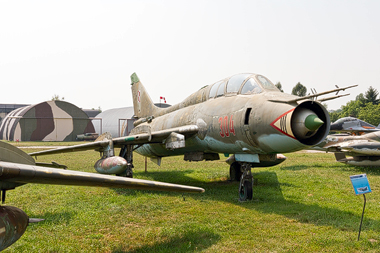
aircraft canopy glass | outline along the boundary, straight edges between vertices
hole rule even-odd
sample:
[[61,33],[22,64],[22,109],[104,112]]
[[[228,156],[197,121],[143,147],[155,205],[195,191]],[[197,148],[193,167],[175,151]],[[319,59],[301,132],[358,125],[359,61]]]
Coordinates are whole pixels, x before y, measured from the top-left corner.
[[241,94],[246,95],[262,93],[262,89],[256,82],[253,78],[249,78],[245,83],[243,86],[241,90]]
[[342,118],[341,118],[335,121],[333,124],[337,124],[350,121],[355,121],[358,119],[351,117],[344,117]]
[[227,94],[230,95],[237,94],[239,93],[243,95],[257,94],[263,92],[264,88],[266,90],[278,91],[277,87],[269,80],[265,77],[261,75],[257,75],[245,73],[243,74],[238,74],[233,76],[228,79],[222,80],[212,85],[209,92],[209,98],[214,98],[222,96]]
[[[219,84],[226,82],[223,80],[221,81],[220,81],[214,84],[211,88],[209,94],[209,98],[211,98],[215,97],[216,94],[219,86],[221,85]],[[222,85],[223,87],[225,86],[223,85]]]
[[227,93],[237,93],[239,90],[241,86],[245,79],[251,75],[253,74],[237,74],[239,75],[235,75],[230,78],[227,84]]
[[225,82],[222,82],[219,86],[219,88],[218,88],[216,96],[219,97],[224,95],[225,86]]
[[260,75],[257,75],[256,77],[257,79],[262,85],[264,89],[274,90],[278,90],[274,84],[265,77]]

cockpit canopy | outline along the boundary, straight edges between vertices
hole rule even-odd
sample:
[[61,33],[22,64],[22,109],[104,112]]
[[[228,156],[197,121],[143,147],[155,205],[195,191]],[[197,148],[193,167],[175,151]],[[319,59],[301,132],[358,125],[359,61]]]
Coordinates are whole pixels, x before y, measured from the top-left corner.
[[257,94],[263,92],[263,90],[272,91],[279,91],[275,85],[271,81],[265,77],[261,75],[253,74],[238,74],[222,80],[212,85],[209,94],[208,98],[215,98],[226,95],[238,95],[236,94],[246,95]]

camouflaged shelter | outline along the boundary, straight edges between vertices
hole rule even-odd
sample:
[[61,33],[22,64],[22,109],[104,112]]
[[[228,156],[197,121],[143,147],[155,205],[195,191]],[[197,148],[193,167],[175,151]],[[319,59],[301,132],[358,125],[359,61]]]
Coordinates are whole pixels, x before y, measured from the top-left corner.
[[70,103],[63,101],[49,101],[20,108],[19,108],[11,112],[1,121],[0,130],[0,139],[14,141],[75,141],[78,134],[91,133],[95,132],[94,126],[86,113],[76,106]]

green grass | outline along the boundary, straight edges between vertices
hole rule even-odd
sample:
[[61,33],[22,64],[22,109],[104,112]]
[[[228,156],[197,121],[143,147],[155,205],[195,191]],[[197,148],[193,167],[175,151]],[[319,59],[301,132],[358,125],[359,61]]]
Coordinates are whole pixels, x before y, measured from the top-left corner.
[[[238,199],[238,183],[228,181],[229,166],[222,160],[210,162],[184,162],[182,157],[164,158],[160,168],[148,160],[148,172],[144,172],[144,157],[134,154],[135,177],[140,178],[202,187],[207,191],[202,194],[183,194],[162,192],[80,187],[29,184],[7,192],[6,204],[22,208],[30,217],[44,218],[45,221],[30,225],[22,238],[4,252],[267,252],[378,252],[380,245],[380,213],[378,189],[380,184],[380,169],[359,168],[336,163],[332,154],[316,153],[287,153],[288,160],[276,167],[253,169],[253,176],[259,180],[253,189],[254,201],[240,203]],[[37,161],[46,162],[55,161],[81,171],[94,172],[93,165],[99,157],[98,152],[89,151],[78,153],[39,157]],[[357,238],[364,197],[355,195],[350,181],[349,176],[366,172],[373,192],[367,195],[367,202],[360,242]],[[34,152],[29,147],[25,152]]]

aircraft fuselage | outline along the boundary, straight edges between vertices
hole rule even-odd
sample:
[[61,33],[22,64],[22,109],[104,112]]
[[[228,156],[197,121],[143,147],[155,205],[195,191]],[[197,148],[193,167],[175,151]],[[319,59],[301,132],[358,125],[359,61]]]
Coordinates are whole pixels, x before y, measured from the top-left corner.
[[[308,101],[300,104],[294,103],[286,103],[275,101],[274,98],[281,97],[281,99],[293,99],[295,96],[282,93],[275,89],[267,91],[263,88],[261,93],[247,95],[226,93],[210,98],[211,86],[203,88],[186,99],[181,103],[164,109],[160,109],[144,116],[153,116],[151,121],[138,124],[132,134],[144,133],[147,129],[152,132],[183,126],[192,125],[197,126],[199,130],[197,134],[185,139],[185,147],[168,150],[164,143],[145,144],[135,150],[140,154],[150,157],[160,157],[185,154],[195,152],[234,154],[272,154],[293,152],[322,141],[327,134],[327,128],[323,126],[313,132],[305,128],[304,119],[311,114],[315,114],[325,122],[329,120],[326,110],[317,102]],[[141,96],[145,93],[145,89],[141,88],[134,92]],[[135,100],[135,107],[139,108],[139,100]]]

